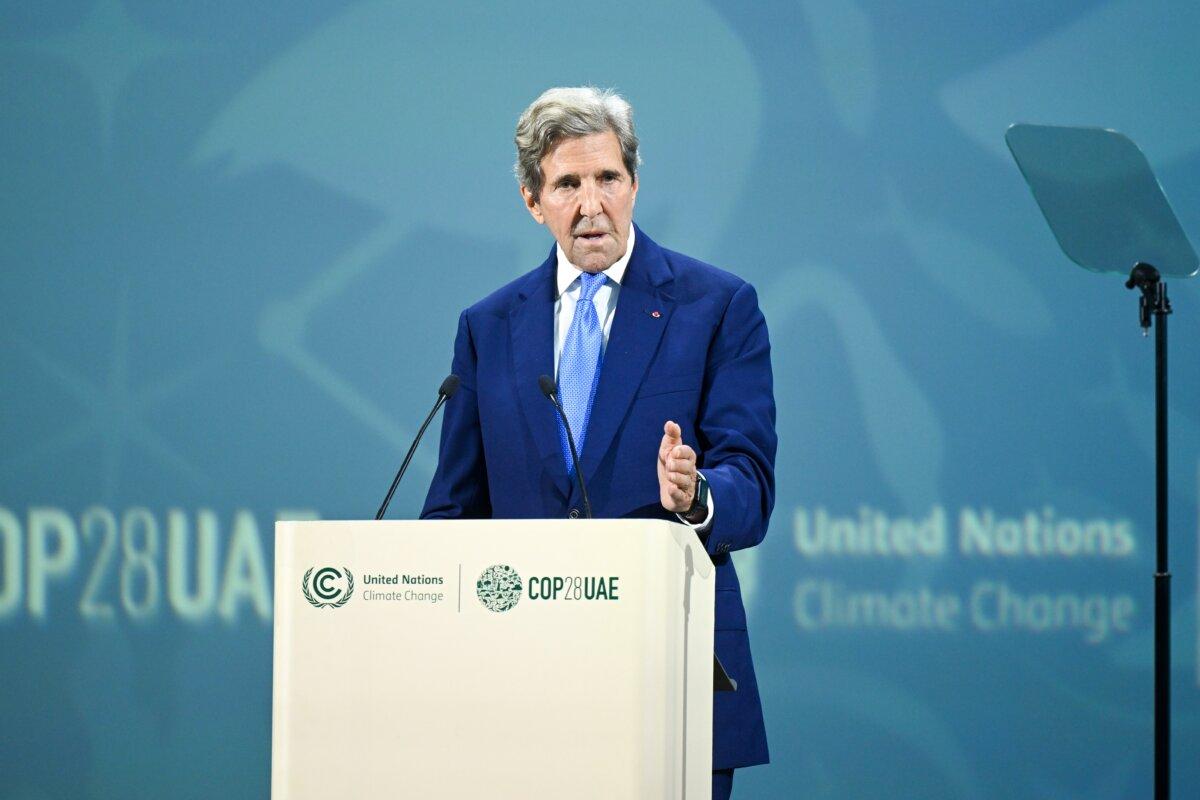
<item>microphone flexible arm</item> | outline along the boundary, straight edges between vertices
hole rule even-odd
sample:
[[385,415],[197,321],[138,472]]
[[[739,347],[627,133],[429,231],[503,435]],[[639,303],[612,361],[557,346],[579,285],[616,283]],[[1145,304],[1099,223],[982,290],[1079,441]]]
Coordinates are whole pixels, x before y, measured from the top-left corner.
[[418,432],[403,461],[382,503],[375,516],[375,520],[381,520],[384,516],[402,477],[408,467],[427,428],[443,405],[459,388],[460,380],[457,375],[452,374],[445,379],[440,387],[437,400]]
[[592,509],[580,468],[579,459],[574,440],[565,412],[558,399],[556,386],[553,380],[547,374],[539,377],[539,386],[544,395],[553,403],[562,421],[566,433],[571,457],[578,485],[580,489],[586,516],[589,520],[593,518]]

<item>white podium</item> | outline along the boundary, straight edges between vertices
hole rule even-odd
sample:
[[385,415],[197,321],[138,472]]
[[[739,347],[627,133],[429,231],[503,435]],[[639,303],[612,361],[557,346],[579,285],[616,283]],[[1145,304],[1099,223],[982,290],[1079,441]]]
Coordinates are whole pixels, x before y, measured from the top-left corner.
[[714,568],[692,530],[679,524],[648,520],[406,521],[402,522],[281,522],[276,525],[272,789],[273,800],[345,798],[569,798],[709,800],[711,792]]

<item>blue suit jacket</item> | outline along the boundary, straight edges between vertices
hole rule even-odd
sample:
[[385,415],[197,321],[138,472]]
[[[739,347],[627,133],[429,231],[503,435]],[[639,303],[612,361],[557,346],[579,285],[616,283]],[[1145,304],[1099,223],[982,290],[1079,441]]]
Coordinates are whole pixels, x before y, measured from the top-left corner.
[[[767,329],[753,287],[733,275],[657,245],[638,228],[610,332],[580,463],[596,517],[678,518],[661,508],[655,463],[665,421],[674,419],[682,428],[683,441],[695,449],[717,505],[706,546],[716,567],[715,651],[738,685],[738,691],[714,695],[714,770],[767,762],[768,751],[738,580],[729,552],[758,544],[765,535],[774,500],[775,416]],[[461,390],[446,404],[438,465],[421,518],[562,518],[580,515],[581,502],[575,482],[569,478],[559,443],[556,411],[537,386],[540,375],[554,375],[553,337],[557,263],[554,249],[542,265],[467,309],[460,317],[451,370],[461,378]]]

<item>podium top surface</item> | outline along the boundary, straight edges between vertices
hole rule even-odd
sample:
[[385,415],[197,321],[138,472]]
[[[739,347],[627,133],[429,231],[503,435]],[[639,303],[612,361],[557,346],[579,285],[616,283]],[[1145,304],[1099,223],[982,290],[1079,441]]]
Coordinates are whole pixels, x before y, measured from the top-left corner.
[[[452,544],[456,547],[476,545],[460,540],[478,538],[478,546],[501,544],[491,538],[503,535],[505,545],[548,547],[562,546],[576,549],[591,542],[610,549],[614,546],[639,547],[645,545],[647,537],[657,537],[672,543],[682,553],[688,553],[697,536],[691,528],[680,523],[655,519],[594,519],[590,520],[522,519],[515,520],[490,519],[484,520],[362,520],[281,521],[276,523],[277,548],[281,537],[371,537],[378,536],[429,537],[425,544],[435,547]],[[708,579],[715,568],[709,558],[699,558],[689,565],[703,579]]]

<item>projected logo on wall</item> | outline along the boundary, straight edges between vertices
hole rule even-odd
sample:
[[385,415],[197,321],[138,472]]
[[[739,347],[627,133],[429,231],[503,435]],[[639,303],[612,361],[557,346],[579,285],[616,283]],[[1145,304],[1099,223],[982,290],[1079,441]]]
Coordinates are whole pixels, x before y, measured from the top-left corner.
[[314,573],[315,567],[309,567],[302,580],[302,591],[307,601],[316,608],[340,608],[350,600],[354,591],[354,576],[348,568],[343,567],[341,571],[334,567],[324,567]]
[[[810,566],[827,565],[829,572],[807,569],[793,590],[793,616],[800,631],[811,632],[836,629],[885,629],[909,631],[1047,634],[1069,634],[1092,646],[1134,633],[1139,606],[1135,594],[1098,587],[1085,591],[1076,586],[1039,585],[1038,575],[1053,579],[1073,561],[1089,565],[1089,572],[1119,576],[1138,564],[1138,543],[1131,519],[1082,518],[1061,514],[1051,506],[1005,514],[986,507],[963,506],[956,513],[937,503],[925,517],[895,516],[863,504],[856,514],[839,514],[821,506],[796,508],[793,519],[794,547]],[[838,563],[874,563],[951,562],[959,565],[954,574],[966,584],[930,581],[895,584],[885,579],[842,581],[850,573],[834,568]],[[1019,573],[1005,567],[1020,563],[1029,565]],[[1052,570],[1038,570],[1037,565],[1054,565]]]
[[479,577],[476,584],[476,594],[481,603],[489,610],[495,612],[502,612],[510,610],[518,604],[524,588],[520,576],[514,569],[506,565],[493,565],[484,570]]

